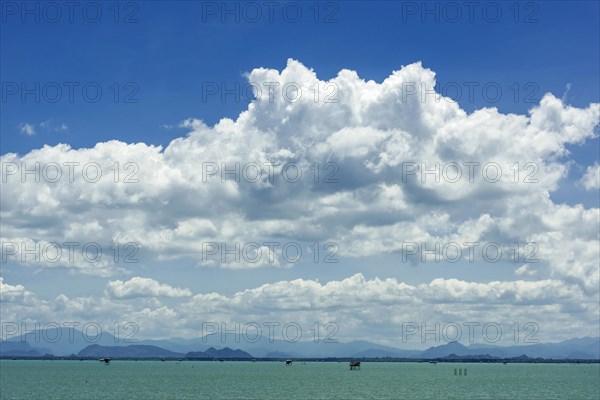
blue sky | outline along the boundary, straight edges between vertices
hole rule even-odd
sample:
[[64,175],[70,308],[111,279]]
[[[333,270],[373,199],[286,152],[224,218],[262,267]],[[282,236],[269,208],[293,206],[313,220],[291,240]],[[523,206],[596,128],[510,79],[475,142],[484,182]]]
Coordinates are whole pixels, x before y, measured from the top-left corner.
[[[41,10],[38,23],[34,14],[21,15],[20,2],[2,10],[0,62],[2,87],[1,154],[16,153],[21,156],[47,145],[67,144],[74,149],[88,148],[110,140],[167,147],[171,141],[195,130],[178,126],[184,119],[198,119],[211,127],[225,117],[235,120],[248,106],[248,101],[204,93],[211,82],[230,88],[248,83],[246,74],[260,67],[283,71],[291,58],[314,70],[321,82],[335,78],[341,69],[355,70],[360,78],[380,83],[402,67],[418,62],[436,73],[437,91],[458,100],[459,107],[468,113],[487,107],[497,107],[499,113],[527,115],[548,92],[573,108],[584,109],[600,100],[600,6],[598,2],[480,2],[469,20],[469,10],[462,5],[457,23],[450,21],[454,11],[444,2],[292,2],[303,11],[297,23],[286,20],[283,13],[284,1],[276,9],[272,23],[263,5],[259,22],[247,22],[248,15],[241,14],[239,23],[231,14],[221,21],[222,2],[148,1],[119,3],[116,24],[114,3],[99,2],[102,16],[96,24],[85,20],[78,8],[71,23],[64,8],[60,22],[51,23]],[[454,265],[398,266],[397,255],[366,253],[360,257],[340,256],[340,264],[324,265],[303,261],[291,269],[197,269],[197,258],[185,253],[174,261],[157,260],[157,253],[143,254],[133,273],[175,287],[190,287],[194,293],[218,292],[227,295],[282,280],[342,280],[360,272],[368,279],[391,277],[415,286],[439,278],[477,282],[558,279],[571,283],[580,281],[543,261],[540,268],[554,271],[538,275],[525,268],[515,276],[516,265],[509,263],[495,265],[460,263]],[[95,276],[66,269],[24,267],[10,261],[3,264],[2,275],[9,285],[21,284],[42,298],[52,299],[65,292],[70,299],[104,296],[107,279],[127,281],[130,275]],[[588,167],[599,161],[599,140],[597,135],[589,135],[582,143],[575,140],[560,144],[571,153],[561,158],[559,164],[569,166],[568,172],[548,193],[554,204],[597,211],[599,203],[598,190],[586,188],[579,182]],[[37,102],[31,94],[21,98],[21,86],[49,88]],[[101,87],[102,95],[96,103],[84,97],[82,86]],[[28,222],[9,218],[9,233],[24,234]],[[68,98],[65,82],[76,82],[73,101]],[[32,221],[33,237],[40,239],[41,223]],[[62,88],[62,95],[52,103],[54,82]],[[423,4],[441,13],[421,15]],[[228,2],[228,7],[243,9],[244,2]],[[3,210],[8,202],[17,202],[16,198],[3,197]],[[482,205],[479,214],[497,212]],[[474,85],[473,98],[469,99],[469,85]],[[43,11],[44,2],[31,4]],[[164,217],[161,228],[173,222]],[[309,234],[298,237],[310,243]],[[495,9],[502,12],[495,23]],[[495,87],[502,91],[495,101]],[[567,230],[555,229],[568,237]],[[338,230],[341,236],[352,234]],[[320,13],[315,23],[315,9]]]
[[[335,23],[314,23],[312,3],[304,2],[302,19],[295,23],[286,21],[276,9],[273,23],[268,21],[267,14],[256,23],[247,22],[242,15],[238,24],[231,15],[223,24],[219,15],[204,15],[202,2],[171,2],[152,1],[136,3],[138,8],[121,6],[122,20],[130,12],[136,23],[113,23],[114,12],[106,3],[99,23],[88,23],[76,12],[73,23],[68,23],[66,10],[63,23],[35,23],[32,16],[21,24],[20,15],[7,15],[2,27],[2,81],[45,85],[49,82],[98,82],[103,90],[103,98],[96,103],[86,102],[78,89],[74,102],[70,103],[66,94],[55,104],[42,100],[37,105],[30,95],[23,104],[16,94],[3,100],[2,137],[3,152],[25,152],[43,145],[65,142],[76,148],[90,146],[99,141],[117,139],[129,142],[141,141],[164,145],[183,132],[164,130],[163,125],[175,125],[188,117],[201,118],[211,125],[224,116],[234,117],[247,106],[228,97],[224,103],[216,96],[210,96],[206,102],[202,102],[202,82],[223,82],[229,87],[246,82],[242,74],[258,67],[282,69],[288,58],[295,58],[316,71],[321,79],[330,79],[342,68],[356,70],[363,79],[383,80],[393,70],[417,61],[434,70],[450,96],[456,98],[457,93],[450,82],[458,82],[462,89],[461,105],[467,110],[496,105],[503,112],[525,112],[546,92],[562,97],[570,83],[566,99],[573,106],[582,106],[599,99],[598,2],[535,2],[537,9],[521,4],[519,19],[532,22],[515,23],[514,3],[499,2],[502,15],[497,23],[487,22],[482,6],[476,7],[470,24],[466,8],[458,23],[449,22],[442,17],[451,12],[439,6],[440,22],[435,22],[436,14],[427,14],[423,23],[419,3],[416,16],[403,2],[336,2],[337,8],[321,7],[323,14],[331,13]],[[42,122],[49,119],[69,125],[68,133],[44,133],[30,137],[19,135],[19,125],[25,121]],[[473,101],[469,100],[466,82],[499,83],[503,94],[496,103],[485,100],[483,90],[475,89]],[[136,83],[139,90],[133,97],[139,103],[115,104],[111,88],[114,83]],[[593,149],[576,151],[583,161],[598,160],[598,154]],[[122,88],[118,92],[126,95],[134,90]],[[520,99],[515,103],[516,82]],[[524,87],[529,82],[537,86]]]

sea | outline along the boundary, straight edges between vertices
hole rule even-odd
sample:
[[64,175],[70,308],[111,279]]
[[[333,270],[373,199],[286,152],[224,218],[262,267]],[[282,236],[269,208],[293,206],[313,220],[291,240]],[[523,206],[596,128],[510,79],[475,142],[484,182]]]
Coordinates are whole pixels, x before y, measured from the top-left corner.
[[297,361],[287,367],[285,362],[181,361],[128,361],[112,360],[108,366],[98,361],[50,360],[0,360],[0,399],[258,399],[436,399],[593,399],[600,400],[600,364],[457,363],[363,362],[359,370],[350,370],[348,362],[307,362]]

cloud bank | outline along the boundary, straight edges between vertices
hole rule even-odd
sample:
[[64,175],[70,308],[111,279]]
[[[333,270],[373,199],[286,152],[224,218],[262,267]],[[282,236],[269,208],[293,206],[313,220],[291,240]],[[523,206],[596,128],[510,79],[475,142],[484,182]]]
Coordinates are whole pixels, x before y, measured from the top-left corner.
[[[252,312],[263,303],[277,310],[322,310],[323,318],[342,308],[344,293],[360,291],[360,304],[348,319],[357,325],[372,318],[357,308],[393,310],[400,304],[430,305],[437,313],[450,313],[449,306],[459,301],[465,315],[476,315],[484,304],[496,312],[509,314],[533,307],[578,327],[596,313],[600,281],[599,208],[554,203],[550,195],[569,173],[568,146],[595,138],[600,116],[600,103],[577,109],[548,93],[526,115],[502,114],[495,108],[483,108],[467,114],[458,104],[434,92],[436,73],[416,63],[400,68],[380,83],[362,79],[355,71],[343,70],[327,82],[319,79],[314,71],[291,59],[284,70],[257,68],[247,75],[250,82],[273,90],[256,91],[257,98],[235,120],[224,118],[212,127],[194,118],[181,124],[190,132],[163,147],[144,143],[102,142],[92,148],[74,149],[66,144],[46,146],[23,155],[10,153],[2,156],[2,243],[28,243],[2,251],[7,262],[34,268],[67,268],[74,273],[114,278],[136,273],[137,264],[116,263],[108,249],[114,243],[137,243],[142,261],[153,259],[169,265],[181,259],[192,259],[201,267],[243,268],[294,267],[281,258],[281,248],[270,254],[264,242],[335,242],[340,258],[358,258],[369,269],[369,257],[382,254],[397,255],[405,242],[425,243],[433,249],[435,243],[537,243],[540,268],[523,263],[513,265],[517,277],[539,280],[482,283],[439,279],[416,286],[385,280],[366,281],[358,275],[323,285],[307,279],[258,287],[228,298],[215,294],[198,294],[190,299],[192,292],[142,277],[108,281],[105,298],[91,308],[103,314],[117,302],[129,316],[188,326],[187,312],[198,318],[225,310]],[[33,260],[24,250],[50,243],[98,243],[108,256],[95,263],[75,251],[74,261]],[[237,262],[215,253],[207,257],[206,243],[257,243],[275,262]],[[3,285],[3,302],[33,298],[22,286]],[[581,181],[587,190],[598,189],[598,164],[589,167]],[[85,307],[91,300],[65,298],[45,305],[48,309],[69,303],[69,310]],[[335,88],[335,98],[314,97],[314,88]],[[155,298],[160,296],[184,299],[171,309]],[[140,310],[126,302],[132,298],[153,298]],[[292,86],[299,94],[292,98],[281,90]],[[568,317],[566,310],[584,313],[587,318]],[[13,317],[25,309],[11,308]]]

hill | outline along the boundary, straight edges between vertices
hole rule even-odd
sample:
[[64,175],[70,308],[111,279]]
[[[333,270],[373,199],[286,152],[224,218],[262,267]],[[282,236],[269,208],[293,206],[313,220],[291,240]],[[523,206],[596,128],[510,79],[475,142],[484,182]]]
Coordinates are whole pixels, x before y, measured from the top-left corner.
[[147,345],[110,346],[90,345],[80,351],[77,355],[79,357],[100,357],[117,358],[153,358],[157,357],[164,358],[179,358],[183,357],[183,354],[170,351],[159,347]]

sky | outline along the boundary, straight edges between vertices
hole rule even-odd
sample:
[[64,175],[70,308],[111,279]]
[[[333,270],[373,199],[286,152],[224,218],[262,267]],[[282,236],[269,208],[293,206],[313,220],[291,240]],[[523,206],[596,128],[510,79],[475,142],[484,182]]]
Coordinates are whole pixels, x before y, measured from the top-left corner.
[[496,323],[504,327],[536,323],[540,342],[600,335],[600,209],[599,183],[600,10],[598,2],[428,2],[384,1],[256,2],[127,1],[121,2],[82,2],[72,8],[61,2],[2,2],[0,31],[2,200],[1,320],[29,324],[67,321],[139,324],[140,338],[199,337],[204,323],[296,322],[306,330],[313,324],[335,323],[340,341],[362,339],[402,347],[398,340],[405,323]]

